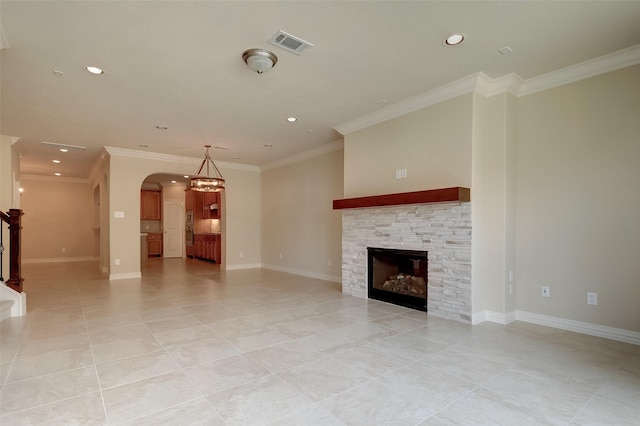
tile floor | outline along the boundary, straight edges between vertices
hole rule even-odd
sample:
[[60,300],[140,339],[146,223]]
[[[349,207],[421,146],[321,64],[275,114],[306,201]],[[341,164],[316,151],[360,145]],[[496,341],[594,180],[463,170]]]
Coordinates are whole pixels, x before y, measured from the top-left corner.
[[342,295],[338,284],[267,270],[220,271],[213,265],[191,260],[150,260],[142,278],[109,282],[97,274],[95,263],[24,265],[30,314],[0,323],[0,425],[94,425],[388,425],[536,425],[545,424],[640,425],[640,350],[638,346],[517,322],[507,326],[488,323],[473,326],[440,319],[396,306]]

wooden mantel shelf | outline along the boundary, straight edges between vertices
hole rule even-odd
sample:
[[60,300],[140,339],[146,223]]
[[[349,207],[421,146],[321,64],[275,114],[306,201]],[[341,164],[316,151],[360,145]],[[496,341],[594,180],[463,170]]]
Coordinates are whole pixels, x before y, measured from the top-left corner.
[[333,210],[344,209],[388,206],[399,205],[451,202],[466,202],[470,201],[470,189],[461,187],[448,188],[401,193],[343,199],[333,201]]

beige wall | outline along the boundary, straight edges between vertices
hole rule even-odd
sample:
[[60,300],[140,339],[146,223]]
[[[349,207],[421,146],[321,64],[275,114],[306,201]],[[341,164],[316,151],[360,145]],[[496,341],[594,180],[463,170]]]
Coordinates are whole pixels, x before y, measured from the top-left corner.
[[[384,122],[345,136],[344,161],[344,194],[345,198],[461,186],[470,188],[471,184],[473,94],[467,94],[395,119]],[[397,169],[407,169],[407,179],[395,179]]]
[[44,261],[89,260],[98,256],[94,239],[92,219],[93,188],[89,180],[22,175],[21,185],[24,189],[21,202],[24,213],[22,220],[22,259],[24,263]]
[[[19,186],[20,177],[19,166],[19,157],[17,152],[13,146],[13,141],[19,139],[8,136],[0,135],[0,211],[7,212],[12,208],[21,208],[21,202],[20,197],[17,191]],[[1,226],[0,232],[3,232],[3,241],[9,241],[9,234],[7,226]],[[9,271],[9,256],[6,255],[2,257],[3,266],[3,271]]]
[[[147,176],[157,173],[191,174],[202,160],[168,156],[141,156],[132,151],[109,149],[110,153],[109,164],[109,199],[110,209],[108,215],[109,227],[110,278],[125,278],[140,276],[140,192],[141,184]],[[227,267],[234,266],[233,258],[227,259],[226,253],[241,249],[245,251],[243,259],[246,263],[256,265],[260,264],[260,197],[259,170],[255,167],[217,163],[226,180],[226,190],[223,194],[225,200],[223,213],[225,217],[223,248],[223,261]],[[124,218],[114,218],[114,212],[124,212]],[[120,259],[120,265],[115,265],[115,259]]]
[[221,226],[223,245],[226,249],[223,253],[223,262],[228,269],[233,269],[247,267],[259,267],[261,260],[261,174],[257,168],[243,170],[237,169],[224,169],[220,167],[226,181],[226,190],[222,193],[223,217]]
[[[521,98],[517,102],[516,215],[516,300],[518,309],[630,330],[640,331],[640,191],[640,66],[635,66]],[[598,306],[586,305],[586,291],[598,292]],[[551,298],[540,297],[540,288],[544,285],[550,287]]]
[[340,281],[341,273],[341,212],[332,210],[332,200],[343,198],[343,151],[341,148],[324,154],[298,162],[267,170],[262,172],[262,264],[268,267],[334,281]]
[[514,120],[513,107],[515,99],[512,95],[504,94],[488,98],[475,93],[473,122],[472,209],[473,232],[472,247],[472,274],[473,278],[472,299],[472,307],[474,314],[485,310],[493,312],[504,313],[514,309],[514,295],[509,290],[509,272],[514,270],[513,221],[513,188],[505,183],[513,181],[513,155],[515,142],[513,134]]

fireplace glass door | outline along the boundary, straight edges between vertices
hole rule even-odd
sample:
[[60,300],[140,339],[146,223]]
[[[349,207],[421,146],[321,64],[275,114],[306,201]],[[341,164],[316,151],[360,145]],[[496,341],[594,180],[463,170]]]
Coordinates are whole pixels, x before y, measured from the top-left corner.
[[374,299],[383,301],[423,311],[427,311],[427,282],[428,260],[426,251],[420,251],[376,248],[368,247],[368,297]]

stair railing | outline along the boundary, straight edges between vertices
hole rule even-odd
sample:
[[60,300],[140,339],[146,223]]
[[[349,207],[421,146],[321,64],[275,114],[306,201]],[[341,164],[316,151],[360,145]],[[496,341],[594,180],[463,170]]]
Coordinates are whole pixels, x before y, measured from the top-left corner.
[[[21,216],[25,213],[20,209],[10,209],[8,213],[0,211],[0,281],[3,281],[7,286],[20,293],[23,291],[23,280],[21,273]],[[9,278],[5,281],[3,267],[4,267],[3,256],[5,255],[4,232],[5,222],[8,226],[9,250]]]

